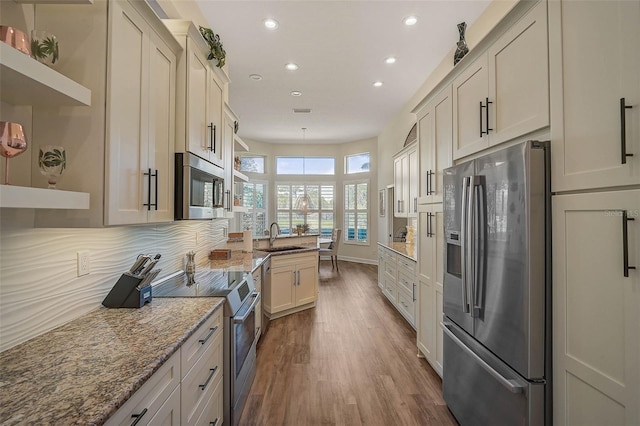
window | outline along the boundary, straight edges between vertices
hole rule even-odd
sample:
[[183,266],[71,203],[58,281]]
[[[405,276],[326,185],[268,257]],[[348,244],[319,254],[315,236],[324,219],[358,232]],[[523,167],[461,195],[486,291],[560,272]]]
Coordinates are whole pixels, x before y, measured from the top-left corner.
[[280,175],[335,175],[335,158],[329,157],[276,157],[276,173]]
[[346,166],[345,168],[346,174],[350,174],[368,172],[370,171],[370,154],[367,152],[359,154],[349,155],[345,157],[345,162]]
[[267,182],[254,181],[254,182],[241,183],[242,205],[248,208],[248,212],[241,214],[241,229],[251,229],[254,235],[261,236],[268,227],[267,220],[267,209],[266,200]]
[[368,182],[364,181],[360,182],[348,183],[344,186],[345,190],[344,203],[345,207],[344,220],[344,242],[349,243],[368,244],[368,214]]
[[240,171],[243,172],[260,173],[265,174],[265,156],[243,156],[239,158],[241,163],[240,166]]
[[[294,233],[295,225],[308,223],[311,233],[318,233],[324,236],[330,237],[334,224],[334,196],[335,184],[290,184],[278,183],[276,186],[277,197],[276,216],[276,221],[279,225],[283,234],[290,234]],[[309,198],[310,204],[306,212],[299,210],[296,206],[297,202],[306,194]]]

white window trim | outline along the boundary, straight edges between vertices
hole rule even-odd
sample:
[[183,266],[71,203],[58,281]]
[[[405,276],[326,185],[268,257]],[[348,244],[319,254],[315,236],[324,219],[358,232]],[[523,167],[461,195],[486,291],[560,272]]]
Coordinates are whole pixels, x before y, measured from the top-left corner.
[[[342,219],[343,223],[342,242],[343,244],[359,246],[371,246],[371,201],[370,203],[371,186],[370,179],[359,179],[357,180],[347,180],[343,181],[342,195],[343,199],[343,206],[344,210]],[[367,186],[367,206],[366,210],[367,214],[367,241],[361,242],[357,240],[351,241],[347,239],[348,232],[346,215],[347,211],[363,211],[361,210],[353,210],[347,209],[345,195],[345,189],[346,185],[361,184],[366,182]]]
[[[274,208],[275,214],[274,221],[277,221],[279,211],[286,211],[283,209],[278,209],[278,185],[286,185],[293,186],[291,185],[304,186],[313,185],[324,186],[333,186],[333,195],[334,197],[332,213],[334,219],[333,224],[334,224],[333,228],[337,228],[337,222],[336,207],[338,195],[337,196],[338,186],[338,182],[334,181],[309,181],[297,182],[288,180],[286,181],[274,181]],[[288,210],[290,215],[290,222],[291,220],[291,213],[298,211],[293,208],[293,200],[291,200],[291,205]],[[320,215],[322,212],[330,212],[326,209],[311,210],[313,211],[318,211]],[[319,230],[319,235],[321,235],[321,227]],[[289,235],[293,235],[291,229]],[[283,177],[287,175],[279,175]],[[306,217],[305,222],[306,224]]]
[[[264,212],[265,216],[265,223],[267,227],[269,223],[269,196],[268,198],[269,190],[269,182],[266,180],[252,180],[249,182],[243,182],[243,184],[252,184],[254,191],[254,202],[255,200],[255,192],[256,194],[255,186],[259,184],[263,185],[265,193],[263,197],[263,201],[264,207],[259,209],[253,208],[248,208],[248,213],[252,214],[253,218],[252,220],[255,225],[255,216],[257,212]],[[240,227],[242,224],[242,215],[245,213],[237,213],[241,216],[237,219]],[[257,236],[263,236],[261,234]]]
[[[274,158],[274,175],[277,176],[287,177],[288,178],[294,176],[319,176],[323,177],[330,176],[336,176],[336,157],[332,156],[307,156],[285,155],[276,155]],[[278,173],[278,158],[291,158],[316,159],[320,158],[325,159],[332,159],[334,163],[333,165],[334,169],[333,174],[308,174],[304,173],[300,174],[282,174]]]
[[[349,154],[345,154],[343,158],[344,158],[344,172],[343,172],[345,176],[354,176],[360,175],[366,173],[371,173],[371,152],[369,151],[364,151],[364,152]],[[368,154],[369,156],[369,164],[370,162],[369,170],[360,172],[348,173],[347,166],[348,161],[348,157],[362,155],[364,154]]]

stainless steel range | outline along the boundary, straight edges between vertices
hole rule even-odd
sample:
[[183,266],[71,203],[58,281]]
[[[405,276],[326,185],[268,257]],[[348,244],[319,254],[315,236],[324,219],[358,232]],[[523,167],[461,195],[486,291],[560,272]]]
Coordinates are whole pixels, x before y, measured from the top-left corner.
[[181,271],[153,283],[153,297],[225,297],[223,341],[224,347],[224,367],[223,371],[224,393],[224,424],[237,426],[255,375],[256,363],[255,308],[260,301],[260,293],[256,292],[251,274],[240,272],[224,272],[207,270],[196,272],[194,285],[187,285],[187,276]]

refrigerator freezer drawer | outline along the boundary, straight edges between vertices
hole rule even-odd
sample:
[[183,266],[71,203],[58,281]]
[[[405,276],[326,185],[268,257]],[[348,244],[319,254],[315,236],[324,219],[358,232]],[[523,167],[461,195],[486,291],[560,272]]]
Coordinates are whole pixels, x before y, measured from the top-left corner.
[[545,425],[545,385],[527,381],[456,327],[449,323],[443,326],[444,336],[443,392],[446,403],[458,421],[462,426],[503,425],[526,425],[530,426]]

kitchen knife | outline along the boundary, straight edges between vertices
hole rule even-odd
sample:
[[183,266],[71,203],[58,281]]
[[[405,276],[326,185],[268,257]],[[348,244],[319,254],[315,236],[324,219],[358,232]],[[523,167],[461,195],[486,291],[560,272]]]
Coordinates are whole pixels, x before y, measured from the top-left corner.
[[153,271],[146,275],[138,285],[137,288],[139,290],[149,285],[155,279],[162,269],[158,269]]
[[143,270],[139,273],[140,276],[144,276],[151,271],[158,262],[161,256],[161,254],[156,254],[156,255],[150,263],[145,266]]
[[135,271],[141,267],[145,261],[144,256],[143,254],[139,254],[135,261],[134,262],[133,266],[130,268],[129,273],[133,274],[134,272]]
[[134,275],[140,275],[140,273],[144,268],[144,267],[149,260],[151,260],[151,256],[152,255],[149,254],[141,256],[141,262],[135,270],[131,272]]

